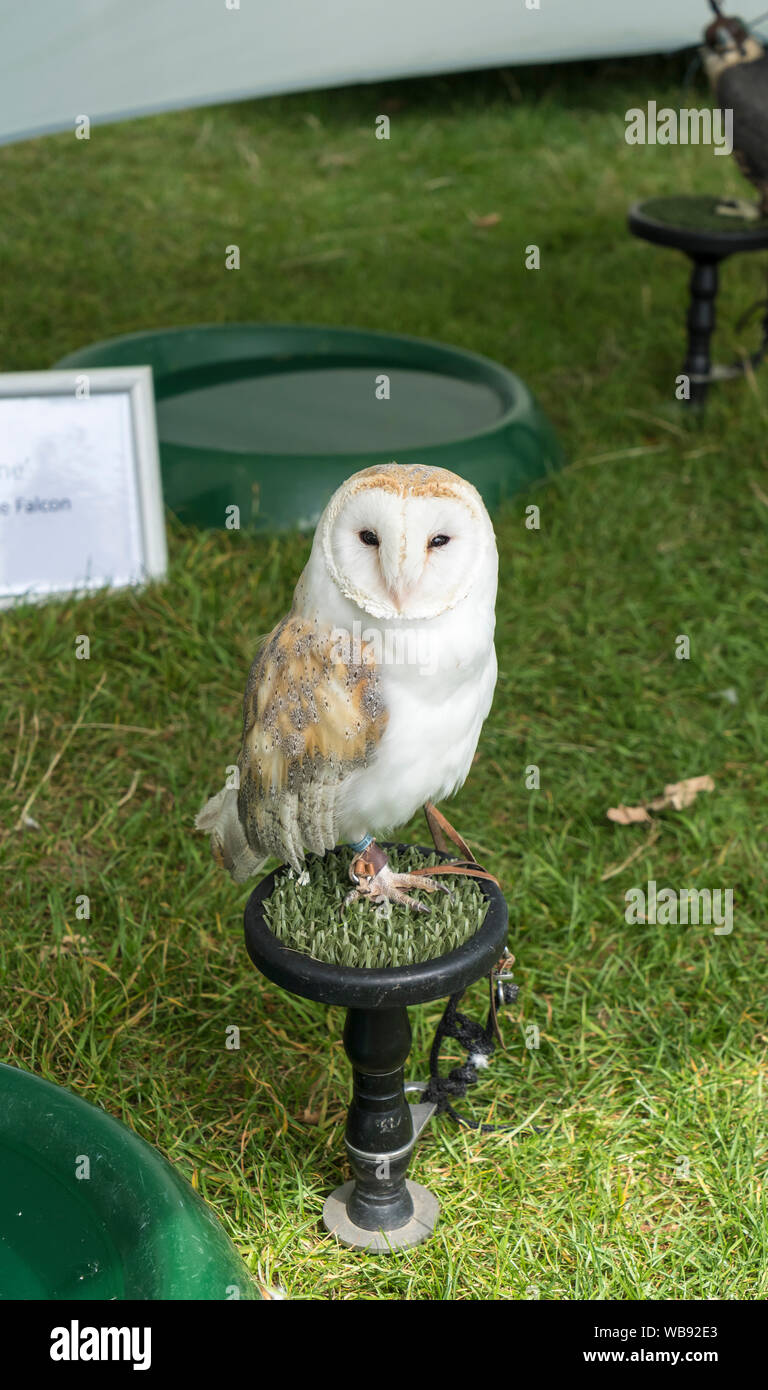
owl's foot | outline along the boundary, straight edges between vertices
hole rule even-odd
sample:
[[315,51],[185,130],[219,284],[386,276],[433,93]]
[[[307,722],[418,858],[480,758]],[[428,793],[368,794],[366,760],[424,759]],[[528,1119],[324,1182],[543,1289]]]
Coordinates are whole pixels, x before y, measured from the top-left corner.
[[717,205],[715,210],[718,215],[723,216],[737,217],[745,221],[758,220],[765,214],[759,205],[740,198],[721,200]]
[[389,866],[386,854],[373,841],[367,849],[353,859],[349,873],[355,886],[344,900],[344,906],[361,898],[379,906],[389,902],[422,913],[429,913],[429,907],[403,890],[410,889],[422,889],[430,893],[437,891],[451,892],[447,886],[430,877],[409,873],[396,873]]
[[428,877],[394,872],[386,865],[371,877],[361,877],[345,899],[344,906],[358,899],[364,899],[378,906],[390,903],[406,907],[421,913],[429,913],[430,909],[428,905],[407,894],[404,889],[422,889],[428,892],[441,891],[451,893],[446,885]]

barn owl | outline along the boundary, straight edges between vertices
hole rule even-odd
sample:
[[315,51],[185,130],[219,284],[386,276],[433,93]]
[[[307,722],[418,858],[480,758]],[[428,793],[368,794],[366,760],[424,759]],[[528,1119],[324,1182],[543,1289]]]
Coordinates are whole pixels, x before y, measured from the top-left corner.
[[768,216],[768,55],[763,45],[752,35],[738,18],[725,16],[716,0],[709,0],[716,17],[704,33],[703,63],[717,102],[722,110],[732,112],[733,128],[733,156],[744,176],[752,182],[760,196],[758,205],[739,200],[721,204],[718,210],[753,219]]
[[371,466],[349,478],[332,496],[317,526],[309,559],[296,587],[291,610],[269,635],[254,660],[246,685],[238,789],[222,789],[198,812],[196,827],[210,832],[214,857],[240,883],[259,870],[270,855],[278,856],[301,874],[305,851],[322,855],[344,841],[353,846],[352,893],[380,905],[390,901],[423,911],[428,909],[405,890],[443,888],[434,878],[393,872],[376,838],[408,821],[419,807],[453,794],[465,781],[492,698],[497,674],[494,634],[498,560],[493,527],[478,491],[463,479],[443,468],[392,464]]

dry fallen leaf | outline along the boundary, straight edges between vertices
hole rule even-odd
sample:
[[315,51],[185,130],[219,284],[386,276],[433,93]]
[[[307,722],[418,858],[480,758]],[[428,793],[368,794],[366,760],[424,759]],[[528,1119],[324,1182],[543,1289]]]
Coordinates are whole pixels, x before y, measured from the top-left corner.
[[501,215],[495,212],[480,216],[474,214],[470,214],[470,220],[476,228],[484,228],[497,225],[501,220]]
[[666,785],[664,791],[665,798],[669,799],[670,804],[677,810],[682,809],[692,803],[700,791],[710,792],[714,790],[714,782],[711,776],[706,775],[687,779],[680,782]]
[[322,1115],[320,1110],[311,1110],[307,1107],[296,1117],[306,1124],[315,1125],[320,1123]]
[[90,942],[86,936],[76,933],[62,935],[59,942],[42,948],[39,957],[41,962],[50,956],[58,957],[71,954],[71,948],[74,947],[86,954],[90,951]]
[[622,804],[617,807],[609,808],[606,814],[608,819],[619,824],[625,825],[652,820],[649,811],[660,811],[670,807],[676,810],[683,809],[692,803],[701,791],[714,791],[714,781],[709,774],[697,777],[685,779],[677,783],[667,784],[662,795],[635,807],[628,807]]
[[617,823],[626,825],[639,822],[647,822],[652,819],[645,806],[633,807],[628,807],[621,804],[617,807],[613,808],[609,808],[606,814],[609,819]]

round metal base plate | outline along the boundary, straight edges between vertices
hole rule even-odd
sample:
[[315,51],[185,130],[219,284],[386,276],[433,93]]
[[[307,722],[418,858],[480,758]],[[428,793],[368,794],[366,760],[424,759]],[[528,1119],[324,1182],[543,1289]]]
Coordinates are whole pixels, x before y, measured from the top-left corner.
[[354,1185],[352,1181],[345,1183],[329,1195],[325,1202],[323,1210],[323,1221],[325,1228],[339,1240],[341,1244],[353,1249],[384,1252],[418,1245],[430,1237],[437,1222],[439,1211],[439,1203],[432,1193],[425,1187],[406,1179],[406,1185],[414,1205],[414,1214],[404,1226],[387,1232],[366,1230],[356,1225],[347,1215],[346,1203]]

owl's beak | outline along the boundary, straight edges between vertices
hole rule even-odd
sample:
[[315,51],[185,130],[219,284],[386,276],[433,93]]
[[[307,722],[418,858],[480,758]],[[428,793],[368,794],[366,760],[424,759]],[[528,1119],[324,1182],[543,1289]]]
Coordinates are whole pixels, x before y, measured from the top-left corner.
[[390,586],[388,591],[393,605],[399,614],[402,610],[403,605],[410,591],[401,585]]
[[382,546],[379,553],[381,573],[389,597],[397,613],[401,613],[403,609],[418,583],[423,567],[423,558],[413,552],[404,540],[397,546]]
[[388,596],[394,608],[399,613],[409,592],[410,588],[400,566],[388,568],[386,565],[382,565],[382,575]]

